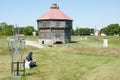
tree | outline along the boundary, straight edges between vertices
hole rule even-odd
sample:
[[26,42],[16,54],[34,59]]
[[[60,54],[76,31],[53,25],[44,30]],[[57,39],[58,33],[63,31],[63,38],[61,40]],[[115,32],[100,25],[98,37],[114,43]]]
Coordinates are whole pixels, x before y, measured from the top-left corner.
[[77,27],[75,31],[75,35],[79,35],[79,28]]
[[1,23],[0,24],[0,30],[1,32],[7,27],[7,23],[3,22]]
[[27,35],[32,35],[33,30],[34,31],[37,32],[38,35],[38,30],[34,30],[34,27],[33,26],[19,27],[15,27],[15,29],[13,25],[9,25],[5,22],[1,22],[3,23],[0,23],[0,35],[13,35],[13,33],[16,34],[17,33]]
[[34,32],[34,27],[32,26],[28,26],[26,27],[25,27],[23,31],[24,35],[32,35],[33,30]]
[[81,28],[79,29],[80,35],[84,36],[87,35],[89,36],[91,34],[91,30],[93,29],[85,28]]
[[23,34],[24,32],[24,27],[20,27],[19,30],[19,34]]
[[71,29],[71,34],[74,35],[75,35],[75,33],[74,29]]
[[104,34],[113,36],[114,35],[118,35],[120,32],[120,28],[119,24],[112,24],[108,25],[108,26],[101,29],[102,33],[104,33]]
[[19,26],[15,27],[12,29],[14,35],[15,34],[23,34],[24,28],[25,27],[17,27]]
[[13,34],[12,31],[13,25],[8,25],[7,23],[3,22],[4,23],[0,23],[0,35],[12,35]]
[[77,28],[75,31],[75,35],[88,36],[95,31],[93,30],[95,29],[87,28]]
[[34,32],[36,32],[36,35],[39,35],[39,31],[35,29]]

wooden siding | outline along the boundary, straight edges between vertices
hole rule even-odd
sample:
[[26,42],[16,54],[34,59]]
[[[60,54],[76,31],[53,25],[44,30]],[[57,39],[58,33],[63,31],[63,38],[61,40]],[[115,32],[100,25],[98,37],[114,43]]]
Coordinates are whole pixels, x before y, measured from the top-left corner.
[[38,28],[44,28],[48,27],[53,28],[51,27],[63,28],[63,27],[66,28],[72,28],[72,21],[38,21]]
[[56,41],[64,43],[69,43],[71,40],[71,35],[72,21],[56,21],[50,20],[52,21],[47,20],[49,21],[38,21],[39,35],[41,41],[44,41],[45,44],[50,44],[53,43],[51,44],[58,42]]

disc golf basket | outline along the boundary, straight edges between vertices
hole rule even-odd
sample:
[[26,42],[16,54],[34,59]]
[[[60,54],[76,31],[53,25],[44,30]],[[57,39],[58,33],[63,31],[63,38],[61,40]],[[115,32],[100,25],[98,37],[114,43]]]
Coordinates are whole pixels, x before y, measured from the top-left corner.
[[25,60],[22,59],[24,51],[25,46],[25,42],[24,39],[22,39],[20,38],[18,33],[19,33],[19,28],[15,28],[18,29],[17,33],[16,34],[13,27],[13,33],[14,37],[9,39],[8,44],[8,48],[10,53],[11,59],[11,75],[12,73],[13,77],[20,78],[25,74],[25,65],[24,67],[25,63]]

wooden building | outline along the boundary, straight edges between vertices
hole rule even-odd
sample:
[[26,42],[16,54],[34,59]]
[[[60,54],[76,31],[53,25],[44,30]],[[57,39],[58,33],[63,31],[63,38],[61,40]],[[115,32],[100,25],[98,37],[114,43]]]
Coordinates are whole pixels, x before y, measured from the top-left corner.
[[39,31],[39,38],[41,43],[43,44],[47,44],[62,43],[69,43],[71,40],[71,36],[72,22],[73,20],[61,11],[60,12],[59,8],[56,3],[53,3],[52,6],[51,6],[49,11],[37,20],[37,23]]

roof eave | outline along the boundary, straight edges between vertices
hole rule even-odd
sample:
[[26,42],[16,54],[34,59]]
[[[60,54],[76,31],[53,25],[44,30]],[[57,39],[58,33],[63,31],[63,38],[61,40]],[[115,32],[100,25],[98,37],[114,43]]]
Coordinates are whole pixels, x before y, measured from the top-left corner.
[[57,20],[62,21],[60,20],[69,21],[74,21],[71,19],[37,19],[37,21],[46,21],[53,20]]

